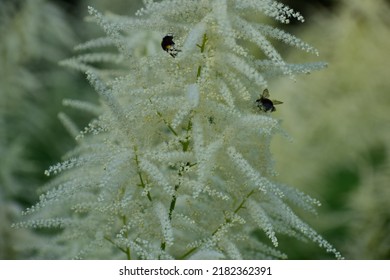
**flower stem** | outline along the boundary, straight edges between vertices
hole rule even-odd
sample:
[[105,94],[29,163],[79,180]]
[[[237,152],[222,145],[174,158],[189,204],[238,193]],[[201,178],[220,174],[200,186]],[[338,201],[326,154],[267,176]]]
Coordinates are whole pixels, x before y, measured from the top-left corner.
[[[207,34],[204,34],[203,36],[202,43],[201,45],[197,44],[197,45],[200,49],[201,53],[204,53],[206,42],[207,44],[208,39]],[[198,67],[197,74],[197,78],[199,78],[201,73],[202,66],[200,64]]]
[[[138,171],[138,175],[140,180],[140,185],[144,190],[146,187],[141,171],[139,167],[139,161],[137,152],[137,148],[135,147],[134,146],[134,151],[135,157],[134,159],[136,163]],[[152,201],[152,198],[150,193],[148,190],[147,195],[147,197],[150,202]]]
[[[254,190],[251,190],[243,199],[241,203],[239,205],[235,210],[234,212],[235,214],[240,210],[244,208],[244,205],[247,200],[254,192]],[[221,228],[229,223],[231,223],[231,220],[226,218],[225,219],[225,223],[217,227],[217,229],[215,229],[211,235],[214,236],[219,230]],[[180,257],[179,259],[183,259],[190,255],[191,254],[200,247],[195,247],[193,248],[192,248]]]

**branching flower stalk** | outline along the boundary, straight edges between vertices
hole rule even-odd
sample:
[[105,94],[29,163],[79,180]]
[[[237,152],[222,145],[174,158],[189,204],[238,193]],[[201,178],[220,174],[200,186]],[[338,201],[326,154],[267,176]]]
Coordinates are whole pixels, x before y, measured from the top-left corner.
[[[62,63],[87,73],[87,78],[100,97],[99,115],[77,136],[78,146],[66,155],[63,162],[48,168],[46,175],[57,174],[44,188],[45,192],[38,203],[25,211],[26,219],[14,226],[38,228],[43,227],[58,228],[47,246],[40,246],[38,251],[43,257],[66,258],[188,259],[234,259],[287,258],[282,249],[278,250],[278,235],[285,235],[315,242],[340,259],[340,253],[294,213],[292,205],[314,213],[319,202],[291,187],[275,182],[270,144],[274,135],[283,132],[277,119],[256,107],[255,101],[267,86],[267,80],[277,76],[291,77],[298,73],[306,73],[324,67],[323,63],[290,64],[285,62],[269,40],[275,39],[317,55],[314,48],[280,29],[251,21],[255,16],[257,21],[266,16],[287,24],[291,18],[303,22],[303,16],[282,4],[269,0],[221,0],[209,1],[171,0],[156,2],[148,0],[135,17],[104,15],[89,7],[90,16],[106,31],[106,36],[78,46],[76,50],[89,52],[67,60]],[[172,33],[174,44],[163,50],[160,46],[163,37]],[[119,52],[91,52],[95,48],[106,48],[114,45]],[[94,64],[99,62],[112,63],[118,66],[101,69]],[[260,53],[250,53],[249,44],[256,46]],[[67,105],[80,109],[79,103],[67,101]],[[264,232],[264,237],[253,234],[258,229]]]

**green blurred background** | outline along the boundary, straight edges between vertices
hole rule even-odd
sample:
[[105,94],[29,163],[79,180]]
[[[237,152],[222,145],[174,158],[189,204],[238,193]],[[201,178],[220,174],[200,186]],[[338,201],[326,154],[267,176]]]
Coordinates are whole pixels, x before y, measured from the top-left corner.
[[[316,216],[300,213],[301,217],[333,244],[348,259],[390,259],[390,113],[390,77],[388,68],[390,64],[390,1],[381,0],[301,1],[281,1],[301,12],[307,20],[304,24],[292,22],[289,26],[280,26],[318,49],[321,56],[307,55],[296,49],[274,42],[287,61],[293,63],[325,61],[329,64],[326,69],[292,79],[280,78],[269,81],[271,97],[284,102],[273,115],[282,121],[282,126],[292,138],[292,143],[280,136],[276,137],[272,147],[275,158],[275,169],[280,175],[274,179],[295,187],[320,200],[322,204]],[[98,27],[85,21],[88,4],[100,10],[131,16],[141,5],[141,1],[111,0],[50,1],[46,0],[0,0],[0,259],[22,259],[31,257],[23,251],[23,242],[34,241],[34,237],[28,230],[14,230],[10,227],[22,210],[36,202],[39,196],[39,187],[49,180],[42,173],[48,166],[60,160],[62,155],[76,144],[57,117],[59,112],[65,112],[82,128],[92,116],[62,106],[62,100],[71,98],[97,102],[97,97],[82,74],[58,65],[59,61],[74,56],[73,46],[102,34]],[[326,259],[330,256],[315,245],[281,236],[280,249],[288,254],[290,259]]]

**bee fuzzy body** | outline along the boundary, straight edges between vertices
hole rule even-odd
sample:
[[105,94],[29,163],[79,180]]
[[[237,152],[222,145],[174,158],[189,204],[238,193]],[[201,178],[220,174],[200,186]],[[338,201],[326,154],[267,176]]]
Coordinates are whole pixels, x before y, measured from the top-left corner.
[[256,103],[256,105],[261,111],[266,112],[272,112],[276,111],[276,109],[274,105],[282,104],[283,102],[276,100],[270,100],[269,97],[269,93],[268,89],[265,89],[261,95],[260,98],[255,101]]
[[173,34],[168,34],[164,37],[163,38],[161,44],[162,49],[171,55],[172,57],[176,57],[179,51],[181,50],[176,49],[175,44],[173,40],[174,37]]

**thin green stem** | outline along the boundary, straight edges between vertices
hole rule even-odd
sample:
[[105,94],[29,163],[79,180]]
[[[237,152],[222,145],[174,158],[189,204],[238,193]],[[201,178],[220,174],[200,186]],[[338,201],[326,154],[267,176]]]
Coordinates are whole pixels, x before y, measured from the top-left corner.
[[190,132],[192,128],[192,111],[190,116],[186,130],[187,134],[185,140],[181,141],[183,140],[178,141],[182,144],[182,148],[183,152],[187,152],[189,148],[190,142]]
[[104,236],[104,239],[111,243],[113,245],[121,251],[126,254],[128,260],[131,260],[130,249],[128,248],[124,249],[120,247],[116,244],[115,243],[110,237],[106,236]]
[[200,49],[201,53],[204,53],[206,44],[208,40],[208,39],[206,32],[203,36],[202,40],[202,44],[201,45],[197,44],[197,45]]
[[[130,247],[126,247],[126,253],[125,251],[128,260],[131,260],[131,254]],[[122,221],[124,226],[126,226],[127,222],[127,217],[124,215],[123,214]],[[125,234],[125,238],[128,239],[128,231],[126,231]]]
[[[235,214],[240,210],[244,208],[244,205],[247,200],[254,192],[254,190],[251,190],[243,199],[239,205],[234,211]],[[229,224],[227,223],[231,223],[231,220],[225,217],[225,222],[219,226],[212,232],[211,236],[214,236],[223,226]],[[181,256],[180,257],[179,259],[183,259],[199,248],[200,247],[194,247]]]
[[[161,119],[170,131],[176,136],[178,136],[177,132],[173,129],[173,128],[164,118],[162,114],[158,111],[156,111],[156,113]],[[153,103],[151,99],[149,98],[150,103],[153,105]]]
[[245,207],[243,207],[248,198],[254,193],[254,190],[251,190],[244,198],[240,204],[236,209],[234,212],[235,213],[236,213],[241,209]]
[[[206,44],[208,40],[207,34],[204,34],[203,36],[202,43],[201,45],[197,44],[197,45],[200,49],[201,53],[204,53]],[[200,65],[199,64],[197,71],[197,80],[200,77],[201,73],[202,66]]]
[[[186,140],[184,141],[180,141],[181,145],[182,143],[182,148],[183,152],[187,152],[189,148],[190,144],[190,132],[192,129],[192,113],[191,115],[186,129],[187,133]],[[170,204],[169,215],[169,220],[171,220],[173,211],[174,211],[176,203],[177,196],[176,193],[180,186],[180,182],[179,184],[175,185],[175,192],[172,196],[172,199]],[[184,173],[185,169],[184,165],[179,167],[178,176],[181,177],[182,177]],[[188,161],[186,164],[186,167],[190,167],[194,165],[194,164],[191,165]]]
[[177,196],[176,197],[176,193],[180,185],[178,184],[179,185],[175,185],[175,193],[172,197],[172,200],[170,204],[169,215],[168,213],[169,217],[169,220],[172,220],[172,214],[175,208]]
[[[137,148],[135,146],[134,149],[135,157],[134,159],[136,163],[137,167],[137,172],[140,180],[140,184],[141,188],[145,189],[146,188],[146,184],[145,184],[141,171],[140,172],[139,161],[137,152]],[[152,201],[152,198],[150,193],[148,190],[147,195],[147,197],[150,202]]]
[[173,129],[171,125],[163,118],[162,114],[158,111],[157,110],[157,115],[161,118],[170,131],[176,136],[178,136],[177,132]]
[[180,255],[179,259],[184,259],[191,254],[196,250],[199,248],[197,247],[195,247],[191,249],[181,256]]

